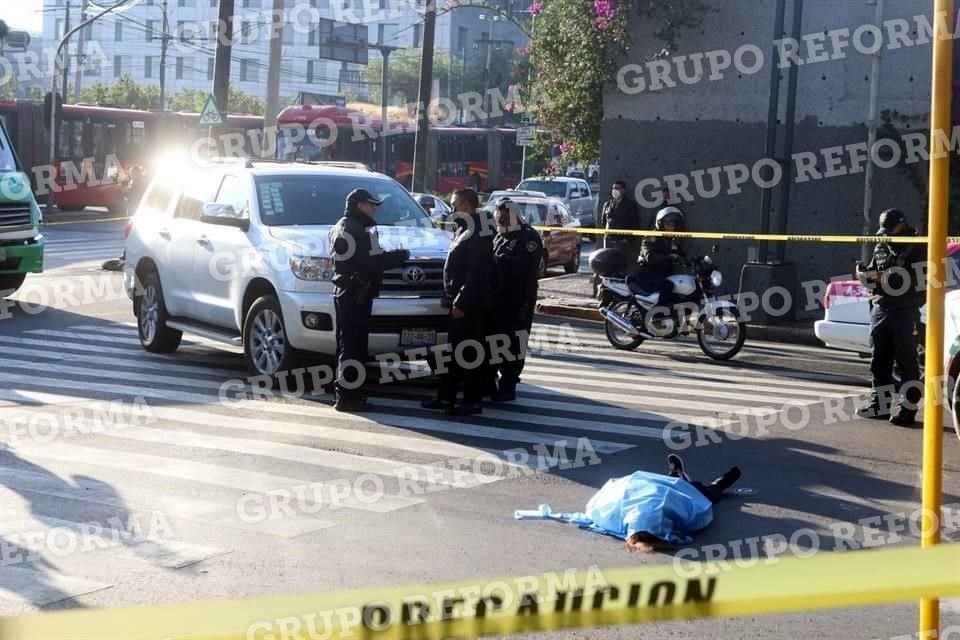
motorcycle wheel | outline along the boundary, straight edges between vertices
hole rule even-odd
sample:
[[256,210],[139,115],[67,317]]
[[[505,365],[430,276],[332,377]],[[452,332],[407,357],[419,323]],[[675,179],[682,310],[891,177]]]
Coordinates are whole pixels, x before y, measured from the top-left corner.
[[[634,337],[621,330],[618,326],[610,321],[605,319],[604,323],[606,335],[611,345],[617,349],[626,350],[634,350],[643,342],[644,338],[638,336]],[[619,315],[626,317],[631,303],[624,301],[618,301],[609,306],[610,310]]]
[[[702,315],[696,331],[698,343],[701,349],[706,355],[715,360],[726,360],[731,358],[739,352],[745,342],[747,330],[746,325],[741,319],[739,312],[736,308],[722,307],[718,310],[715,322],[719,319],[723,323],[719,325],[707,327],[706,317]],[[712,339],[719,340],[725,348],[716,348],[708,341]],[[736,332],[735,337],[731,338],[734,328]]]

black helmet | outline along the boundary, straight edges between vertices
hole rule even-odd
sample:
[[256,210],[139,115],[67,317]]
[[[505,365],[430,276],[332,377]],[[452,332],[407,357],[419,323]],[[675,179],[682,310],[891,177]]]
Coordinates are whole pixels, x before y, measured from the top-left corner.
[[664,226],[667,222],[671,222],[675,224],[678,231],[683,231],[684,215],[679,208],[673,206],[669,206],[660,210],[656,215],[655,224],[656,230],[662,231]]

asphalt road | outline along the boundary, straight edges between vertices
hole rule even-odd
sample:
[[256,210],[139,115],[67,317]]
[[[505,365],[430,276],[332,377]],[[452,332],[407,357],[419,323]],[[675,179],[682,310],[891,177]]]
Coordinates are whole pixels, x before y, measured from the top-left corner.
[[[598,324],[538,318],[535,331],[536,355],[529,359],[518,404],[488,408],[482,417],[452,421],[420,409],[417,401],[432,395],[433,380],[424,378],[375,386],[370,392],[378,411],[360,418],[335,414],[326,395],[221,402],[221,385],[246,376],[237,351],[191,339],[170,357],[142,352],[119,275],[102,272],[98,264],[122,250],[121,222],[49,226],[48,271],[31,277],[0,323],[0,434],[0,547],[0,613],[192,601],[529,574],[558,570],[671,563],[672,554],[627,554],[619,541],[556,522],[516,522],[512,511],[549,503],[555,510],[579,511],[606,480],[640,469],[664,473],[666,454],[679,449],[693,477],[708,479],[737,464],[750,495],[732,495],[716,507],[716,521],[690,545],[700,559],[743,538],[815,532],[798,543],[800,551],[841,552],[836,526],[875,516],[915,512],[920,502],[921,433],[880,422],[845,418],[864,389],[867,365],[855,356],[818,348],[751,341],[731,363],[710,362],[692,342],[644,344],[634,353],[609,348]],[[549,634],[550,638],[884,638],[916,632],[916,606],[905,605]],[[944,503],[960,507],[960,441],[945,429]],[[522,448],[530,466],[544,450],[583,462],[535,470],[475,462],[491,455],[516,461]],[[336,508],[319,508],[301,495],[317,481],[347,487]],[[109,522],[138,523],[144,536],[110,537]],[[293,496],[288,508],[266,509],[268,491]],[[942,623],[960,625],[960,606],[947,600]],[[918,545],[907,530],[888,543]],[[960,522],[944,532],[945,541],[960,540]],[[454,476],[442,469],[462,468],[465,459],[474,473]],[[67,415],[101,428],[71,428]]]

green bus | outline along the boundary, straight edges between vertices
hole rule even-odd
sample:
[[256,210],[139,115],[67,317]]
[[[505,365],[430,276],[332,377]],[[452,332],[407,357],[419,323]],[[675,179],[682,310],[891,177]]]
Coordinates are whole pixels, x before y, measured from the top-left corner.
[[28,273],[42,273],[43,261],[44,239],[41,233],[42,217],[32,191],[30,181],[11,142],[2,118],[0,118],[0,298],[12,295],[23,283]]

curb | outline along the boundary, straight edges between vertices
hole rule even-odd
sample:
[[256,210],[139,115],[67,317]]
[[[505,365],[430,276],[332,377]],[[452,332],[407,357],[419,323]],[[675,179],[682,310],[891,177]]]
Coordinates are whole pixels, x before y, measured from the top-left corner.
[[74,212],[50,212],[42,211],[43,226],[51,225],[66,224],[89,222],[98,222],[116,220],[129,220],[129,216],[117,216],[107,211],[98,211],[88,212],[84,211]]
[[[824,346],[816,337],[812,326],[793,326],[757,324],[747,324],[748,341],[752,339],[774,342],[782,342],[812,346]],[[585,307],[545,303],[537,303],[535,310],[538,314],[596,321],[602,321],[602,317],[597,309]]]

